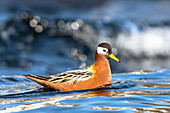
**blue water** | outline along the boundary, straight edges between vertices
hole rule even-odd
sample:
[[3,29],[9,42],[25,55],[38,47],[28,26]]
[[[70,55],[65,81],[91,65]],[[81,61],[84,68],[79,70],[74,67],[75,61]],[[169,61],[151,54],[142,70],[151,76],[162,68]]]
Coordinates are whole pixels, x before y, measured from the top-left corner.
[[127,73],[114,74],[112,75],[113,81],[113,85],[109,88],[93,90],[76,91],[68,92],[49,92],[42,91],[41,86],[28,79],[18,75],[14,76],[1,76],[1,85],[0,89],[1,93],[0,100],[0,112],[20,112],[24,113],[31,112],[39,112],[43,113],[48,112],[50,113],[55,112],[62,112],[60,113],[67,112],[94,112],[92,113],[99,112],[170,112],[170,89],[169,91],[170,85],[169,83],[170,79],[170,70],[157,70],[153,72],[143,71],[139,71]]

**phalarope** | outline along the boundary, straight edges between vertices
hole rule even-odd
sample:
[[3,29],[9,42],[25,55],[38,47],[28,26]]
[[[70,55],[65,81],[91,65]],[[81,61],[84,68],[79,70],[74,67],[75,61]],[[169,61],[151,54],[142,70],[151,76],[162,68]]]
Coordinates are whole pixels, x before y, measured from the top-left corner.
[[24,76],[30,79],[47,88],[59,91],[70,91],[88,89],[103,88],[108,86],[111,85],[112,78],[111,77],[111,72],[109,63],[108,58],[111,58],[118,62],[120,62],[112,53],[112,49],[110,45],[107,43],[100,43],[97,48],[95,55],[95,60],[94,64],[90,66],[83,69],[68,71],[54,75],[49,76],[31,75],[33,74],[25,75]]

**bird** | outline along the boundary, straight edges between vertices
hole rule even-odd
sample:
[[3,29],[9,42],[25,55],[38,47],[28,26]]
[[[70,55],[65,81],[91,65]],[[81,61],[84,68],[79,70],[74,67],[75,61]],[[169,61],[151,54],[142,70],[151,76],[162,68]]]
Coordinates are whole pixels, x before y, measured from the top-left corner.
[[110,86],[111,86],[112,80],[110,66],[108,59],[110,59],[110,58],[120,63],[120,60],[113,55],[112,52],[112,48],[110,44],[106,43],[100,43],[97,48],[95,54],[95,59],[94,63],[90,66],[86,67],[82,69],[68,71],[61,73],[60,73],[53,75],[47,76],[39,75],[35,75],[31,74],[23,75],[24,76],[31,80],[36,82],[41,85],[49,89],[51,89],[57,91],[73,91],[78,90],[93,89],[104,88]]

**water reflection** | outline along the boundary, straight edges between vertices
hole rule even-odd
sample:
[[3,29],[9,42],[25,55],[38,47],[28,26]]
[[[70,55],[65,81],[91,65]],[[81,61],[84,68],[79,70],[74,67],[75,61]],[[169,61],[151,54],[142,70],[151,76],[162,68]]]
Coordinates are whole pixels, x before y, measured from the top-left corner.
[[[169,70],[159,70],[158,72],[154,72],[142,71],[128,73],[124,73],[117,75],[118,74],[113,75],[114,79],[114,87],[110,88],[103,89],[87,90],[82,91],[62,92],[54,92],[47,90],[37,88],[39,85],[27,79],[22,76],[17,75],[13,76],[1,76],[0,82],[4,84],[0,86],[1,97],[0,95],[0,112],[16,112],[23,111],[28,112],[25,110],[35,110],[42,109],[46,108],[47,110],[52,109],[68,110],[83,109],[87,112],[90,110],[94,110],[94,112],[97,110],[111,111],[134,112],[138,113],[147,111],[152,112],[159,112],[168,111],[170,106],[170,102],[169,98],[170,94],[169,87],[170,87],[167,83],[169,74],[168,75]],[[131,87],[123,87],[128,85],[127,82],[121,82],[120,79],[130,78],[132,76],[133,80],[137,82],[138,85],[134,85]],[[144,77],[146,79],[140,79]],[[122,84],[127,84],[123,86]],[[156,76],[159,75],[159,79],[158,76]],[[146,78],[147,75],[147,80]]]
[[170,87],[170,84],[169,83],[165,84],[167,83],[162,84],[158,83],[147,83],[143,84],[143,87],[154,88],[165,88],[168,87],[166,88]]
[[[113,96],[112,91],[102,90],[98,90],[96,91],[91,91],[87,93],[77,94],[75,94],[70,96],[64,95],[66,96],[58,96],[47,98],[36,98],[27,100],[27,99],[8,100],[4,99],[0,99],[1,106],[2,105],[6,105],[16,103],[23,103],[20,105],[18,105],[10,107],[0,110],[0,112],[16,112],[28,110],[40,108],[47,106],[51,106],[66,107],[72,107],[81,106],[81,104],[66,104],[58,101],[72,99],[80,99],[93,97],[104,96]],[[33,104],[28,104],[28,103],[32,103]],[[57,95],[57,92],[56,93]]]
[[103,96],[116,96],[116,94],[114,94],[114,92],[106,90],[99,90],[95,91],[91,91],[87,93],[80,94],[79,96],[88,97],[86,98],[90,97]]
[[105,110],[109,110],[120,111],[124,112],[122,111],[126,112],[124,111],[128,112],[126,111],[130,112],[134,111],[132,112],[136,113],[151,112],[155,112],[153,113],[159,112],[164,113],[165,112],[169,112],[170,108],[134,108],[126,107],[120,108],[106,107],[99,106],[97,107],[92,107],[89,109],[94,109]]
[[[23,100],[12,101],[8,101],[8,102],[1,100],[0,101],[2,101],[2,104],[7,104],[18,103],[22,103],[22,105],[18,105],[2,109],[1,111],[0,109],[0,112],[16,112],[28,110],[36,109],[48,106],[52,106],[67,107],[72,107],[81,106],[78,104],[64,104],[60,102],[57,101],[59,101],[64,99],[65,98],[60,97],[59,99],[59,97],[55,97],[55,100],[54,98],[50,99],[41,99],[29,100],[25,100],[21,99]],[[70,99],[66,97],[65,99],[66,99]],[[30,103],[31,103],[33,104],[28,104],[29,102]],[[34,103],[31,102],[37,102],[35,103]]]

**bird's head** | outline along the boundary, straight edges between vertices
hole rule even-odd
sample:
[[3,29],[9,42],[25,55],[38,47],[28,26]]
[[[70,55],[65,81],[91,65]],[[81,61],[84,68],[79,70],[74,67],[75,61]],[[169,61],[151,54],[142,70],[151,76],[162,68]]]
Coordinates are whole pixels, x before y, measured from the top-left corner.
[[112,48],[110,44],[106,43],[100,43],[97,48],[97,53],[100,54],[104,55],[107,57],[105,58],[110,58],[118,62],[120,62],[120,60],[115,57],[112,53]]

